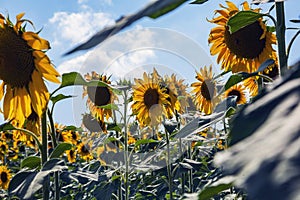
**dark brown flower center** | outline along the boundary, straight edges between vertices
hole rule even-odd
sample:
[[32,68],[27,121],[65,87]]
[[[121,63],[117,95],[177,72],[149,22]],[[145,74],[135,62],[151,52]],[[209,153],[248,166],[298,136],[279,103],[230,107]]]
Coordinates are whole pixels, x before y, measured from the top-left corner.
[[157,90],[155,89],[150,88],[145,92],[144,97],[144,104],[146,105],[147,109],[149,109],[154,105],[159,103],[159,95]]
[[260,55],[264,48],[266,43],[266,39],[265,38],[261,39],[260,38],[264,31],[258,21],[255,22],[245,27],[230,35],[229,28],[230,27],[226,27],[225,36],[224,34],[225,42],[230,51],[236,55],[240,58],[246,58],[251,59],[256,58]]
[[2,183],[3,183],[7,182],[8,178],[8,176],[6,172],[2,172],[0,176]]
[[111,100],[111,94],[108,88],[106,87],[88,86],[90,87],[87,87],[88,96],[91,100],[96,106],[103,106],[109,104]]
[[204,80],[201,86],[201,95],[207,100],[212,100],[215,92],[215,84],[212,80],[208,79],[206,80]]
[[89,152],[89,150],[87,146],[86,145],[82,145],[81,150],[82,153],[84,154],[88,154]]
[[231,90],[228,94],[228,96],[236,96],[237,97],[236,102],[239,102],[241,98],[241,94],[240,91],[236,90]]
[[1,152],[5,152],[7,150],[6,145],[2,144],[0,147],[0,149],[3,151]]
[[16,32],[12,28],[5,26],[2,28],[0,28],[0,79],[14,87],[22,87],[26,85],[31,81],[31,77],[32,73],[35,68],[34,59],[32,52],[33,50],[21,36],[16,34]]

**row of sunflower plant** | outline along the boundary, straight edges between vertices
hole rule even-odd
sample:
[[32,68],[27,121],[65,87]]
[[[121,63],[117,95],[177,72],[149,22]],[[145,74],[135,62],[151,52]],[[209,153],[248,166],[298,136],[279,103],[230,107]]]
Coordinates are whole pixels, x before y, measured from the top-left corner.
[[[184,197],[188,193],[200,192],[202,199],[213,197],[220,198],[226,197],[245,198],[247,193],[230,184],[225,187],[218,187],[205,193],[206,189],[222,177],[222,170],[213,166],[213,158],[216,153],[228,148],[228,133],[230,125],[229,121],[239,110],[242,105],[251,103],[252,99],[258,95],[261,89],[278,77],[280,73],[279,63],[281,60],[274,48],[277,42],[276,35],[263,17],[271,15],[261,14],[259,8],[254,9],[245,1],[241,6],[241,11],[234,3],[227,1],[209,22],[217,25],[210,32],[208,39],[211,55],[216,56],[223,72],[219,75],[214,74],[211,66],[202,66],[196,71],[194,83],[189,84],[175,74],[162,76],[157,69],[133,80],[120,80],[113,82],[113,75],[99,74],[94,71],[83,76],[76,72],[60,74],[56,71],[46,53],[50,46],[48,41],[42,38],[38,34],[25,29],[26,24],[34,25],[31,21],[23,19],[24,14],[17,15],[15,24],[7,17],[0,15],[0,77],[2,81],[0,89],[0,100],[3,100],[3,117],[8,122],[1,125],[0,140],[0,176],[1,198],[21,199],[176,199]],[[54,122],[54,106],[62,100],[67,100],[74,96],[57,93],[63,88],[72,86],[83,86],[83,96],[86,100],[87,112],[82,114],[82,127],[68,126]],[[51,93],[46,88],[44,79],[61,85]],[[229,79],[225,78],[224,74],[230,74]],[[236,23],[244,19],[244,24]],[[16,73],[23,75],[15,78]]]

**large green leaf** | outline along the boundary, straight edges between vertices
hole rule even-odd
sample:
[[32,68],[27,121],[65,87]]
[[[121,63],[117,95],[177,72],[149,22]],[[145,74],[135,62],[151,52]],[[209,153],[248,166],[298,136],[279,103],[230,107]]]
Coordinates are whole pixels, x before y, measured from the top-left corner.
[[50,159],[55,158],[59,158],[66,150],[70,150],[72,148],[72,144],[68,143],[60,143],[60,145],[59,143],[50,155],[49,157]]
[[30,169],[34,169],[41,166],[41,158],[38,156],[28,156],[30,157],[26,157],[23,161],[22,159],[21,166],[21,168],[26,168],[26,167]]
[[[152,11],[152,12],[146,15],[149,17],[155,19],[175,9],[185,2],[187,1],[185,0],[173,0],[173,2],[171,1],[166,2],[166,5],[165,6],[160,8],[160,9]],[[169,2],[171,3],[168,3]]]
[[32,199],[34,194],[39,190],[42,188],[44,182],[48,180],[48,175],[51,173],[61,171],[67,168],[62,160],[58,159],[51,159],[44,164],[40,172],[38,172],[34,170],[26,171],[22,171],[18,173],[13,177],[9,186],[8,191],[10,195],[15,195],[21,199],[27,200],[28,199]]
[[255,22],[260,18],[264,15],[263,14],[251,11],[241,11],[239,12],[228,20],[227,25],[229,26],[229,30],[231,34],[249,25],[254,23]]

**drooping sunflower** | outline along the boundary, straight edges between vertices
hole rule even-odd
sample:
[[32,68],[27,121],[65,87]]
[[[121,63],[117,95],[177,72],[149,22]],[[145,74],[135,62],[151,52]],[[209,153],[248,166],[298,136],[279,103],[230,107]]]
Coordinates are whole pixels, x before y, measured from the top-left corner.
[[0,186],[4,189],[6,190],[8,187],[9,183],[11,179],[11,177],[10,170],[5,166],[0,166]]
[[26,118],[34,111],[40,117],[45,109],[49,98],[49,94],[44,82],[43,78],[55,83],[59,83],[58,77],[59,73],[55,70],[45,52],[50,46],[48,41],[39,37],[38,33],[27,31],[25,31],[25,26],[21,26],[25,22],[32,24],[30,20],[22,19],[24,12],[16,16],[16,24],[14,25],[9,19],[4,17],[0,13],[0,79],[3,81],[0,84],[0,101],[4,96],[3,107],[3,112],[5,120],[12,120],[13,124],[19,127],[23,126]]
[[213,79],[212,66],[209,67],[209,69],[205,66],[204,68],[200,68],[200,71],[195,73],[197,73],[196,78],[198,81],[191,84],[191,85],[194,89],[192,91],[195,104],[198,110],[206,114],[211,114],[213,110],[214,107],[218,101],[218,98],[216,97],[217,91],[216,84],[217,84],[215,80]]
[[237,97],[236,102],[238,104],[245,104],[247,102],[246,93],[246,88],[241,84],[237,85],[235,85],[231,87],[227,90],[225,92],[225,98],[231,96],[235,96]]
[[132,111],[139,123],[142,127],[147,126],[155,126],[159,124],[162,120],[162,116],[167,114],[164,106],[171,106],[170,101],[168,101],[169,96],[166,92],[166,89],[160,87],[160,84],[151,77],[144,72],[143,79],[135,79],[135,85],[133,85],[133,90],[132,99],[133,97]]
[[[268,30],[266,25],[262,18],[259,19],[255,22],[231,34],[227,25],[228,20],[240,11],[236,5],[230,1],[226,1],[228,7],[220,5],[223,9],[214,11],[220,15],[208,21],[219,25],[211,30],[208,41],[211,45],[210,51],[213,56],[218,54],[217,63],[221,63],[222,68],[226,71],[231,70],[235,73],[240,71],[247,72],[255,72],[261,64],[268,59],[272,59],[277,60],[277,56],[275,51],[271,46],[276,43],[276,38],[274,34]],[[258,13],[261,9],[251,9],[248,3],[244,1],[243,6],[243,10],[250,10]]]

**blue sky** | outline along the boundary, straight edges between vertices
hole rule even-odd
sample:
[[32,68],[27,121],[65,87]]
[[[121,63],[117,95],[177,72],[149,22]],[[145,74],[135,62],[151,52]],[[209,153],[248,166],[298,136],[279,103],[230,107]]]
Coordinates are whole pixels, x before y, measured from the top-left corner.
[[[210,57],[207,39],[210,29],[215,26],[205,19],[212,19],[215,9],[219,9],[218,3],[226,4],[224,0],[211,0],[202,5],[191,5],[186,3],[174,11],[156,20],[144,18],[122,32],[90,51],[81,51],[69,56],[61,56],[66,52],[87,39],[96,32],[106,26],[114,23],[120,16],[133,13],[151,1],[141,0],[53,0],[49,1],[33,0],[2,0],[0,4],[0,11],[5,17],[8,13],[13,22],[15,16],[22,11],[26,13],[24,18],[29,19],[34,23],[36,30],[42,29],[40,35],[50,42],[52,49],[48,51],[48,55],[54,64],[61,73],[72,71],[78,71],[84,73],[92,71],[111,73],[116,80],[121,77],[138,76],[144,70],[151,70],[153,66],[163,73],[176,73],[190,83],[194,80],[194,71],[205,65],[213,64],[216,74],[220,68],[215,62],[216,57]],[[55,121],[69,125],[70,124],[80,125],[79,119],[85,108],[84,102],[81,97],[81,88],[73,88],[61,91],[65,94],[74,94],[78,96],[72,100],[66,100],[57,106],[55,113]],[[287,20],[299,18],[300,8],[298,0],[290,0],[285,3],[287,27],[296,26]],[[290,65],[300,59],[300,47],[298,38],[292,49]],[[290,41],[293,31],[287,31],[287,41]],[[48,84],[50,91],[55,89],[56,85]],[[244,1],[238,0],[232,0],[238,5]],[[263,5],[263,9],[269,8],[271,4]]]

